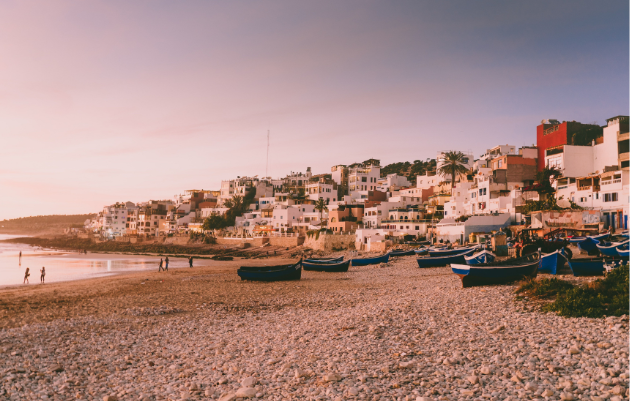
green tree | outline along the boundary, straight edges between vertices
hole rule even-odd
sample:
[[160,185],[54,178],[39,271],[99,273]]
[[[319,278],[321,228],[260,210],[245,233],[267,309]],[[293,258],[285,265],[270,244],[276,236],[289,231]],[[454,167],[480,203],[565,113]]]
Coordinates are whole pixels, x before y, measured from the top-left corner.
[[315,210],[318,210],[320,213],[320,223],[322,220],[323,211],[328,211],[328,208],[326,203],[324,199],[323,198],[319,198],[316,202],[314,206]]
[[539,195],[541,200],[546,200],[547,198],[555,193],[555,189],[553,188],[552,183],[562,174],[558,169],[551,167],[545,167],[543,170],[537,173],[536,178],[539,184],[536,189]]
[[451,185],[451,189],[453,190],[455,184],[456,176],[459,174],[465,174],[468,170],[466,166],[464,165],[466,156],[462,152],[456,151],[449,151],[444,154],[444,162],[442,166],[438,169],[437,174],[444,176],[451,175],[452,180]]
[[221,229],[227,227],[227,222],[222,216],[218,215],[211,215],[211,216],[205,219],[203,224],[202,227],[203,230],[214,230]]

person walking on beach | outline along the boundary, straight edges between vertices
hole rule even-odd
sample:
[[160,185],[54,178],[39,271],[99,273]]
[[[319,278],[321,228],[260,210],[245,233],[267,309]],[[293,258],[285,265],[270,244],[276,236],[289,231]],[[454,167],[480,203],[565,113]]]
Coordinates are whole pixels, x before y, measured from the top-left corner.
[[161,258],[159,264],[159,268],[158,272],[162,272],[160,271],[164,270],[163,267],[163,261]]
[[192,268],[193,266],[193,258],[191,255],[189,258],[189,267]]
[[44,265],[40,270],[41,274],[40,281],[43,285],[45,282],[45,275],[46,273]]
[[30,274],[29,270],[30,270],[27,266],[25,273],[24,280],[23,284],[29,283],[29,278]]
[[165,259],[165,269],[163,270],[168,271],[169,260],[168,255]]
[[22,251],[20,251],[19,254],[19,265],[21,266]]

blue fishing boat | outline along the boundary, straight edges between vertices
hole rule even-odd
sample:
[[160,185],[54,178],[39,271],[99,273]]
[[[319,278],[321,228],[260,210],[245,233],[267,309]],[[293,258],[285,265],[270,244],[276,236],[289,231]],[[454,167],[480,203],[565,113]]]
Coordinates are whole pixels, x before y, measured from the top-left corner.
[[363,266],[376,264],[383,263],[387,263],[389,259],[390,255],[390,253],[386,253],[386,254],[376,257],[366,258],[360,258],[352,259],[352,265],[355,266]]
[[305,259],[304,262],[321,264],[326,263],[333,264],[338,263],[343,261],[344,257],[342,255],[341,257],[333,258],[317,258]]
[[515,258],[503,261],[484,264],[473,265],[455,264],[451,265],[451,270],[461,278],[463,288],[480,285],[508,283],[528,277],[531,278],[536,277],[540,260],[538,252],[519,258]]
[[620,242],[608,243],[604,243],[600,242],[599,244],[595,244],[597,248],[601,254],[606,256],[615,257],[619,256],[617,252],[617,248],[628,244],[629,240],[625,240],[627,241]]
[[421,256],[428,255],[429,251],[429,249],[427,248],[423,248],[419,249],[414,250],[414,253],[417,255]]
[[471,247],[459,248],[449,249],[429,250],[429,255],[432,257],[437,257],[455,255],[467,252],[470,250],[476,250],[480,247],[476,246]]
[[539,271],[548,273],[554,275],[563,267],[567,259],[564,249],[560,249],[550,253],[541,255],[541,260],[540,262]]
[[576,244],[582,242],[588,238],[590,238],[599,242],[599,241],[607,238],[611,234],[609,233],[605,233],[601,234],[592,236],[578,236],[570,237],[568,242]]
[[568,260],[568,264],[572,271],[574,276],[594,276],[603,275],[605,270],[604,265],[605,259],[600,257],[598,258],[584,258],[574,259]]
[[481,264],[486,263],[490,263],[494,261],[497,256],[487,250],[483,250],[470,256],[465,256],[466,264],[471,265]]
[[630,231],[626,230],[622,232],[619,234],[623,237],[628,238],[630,237],[629,232]]
[[592,252],[597,249],[597,245],[599,242],[599,240],[594,239],[591,237],[587,237],[586,239],[582,241],[577,244],[579,250],[582,251],[589,253]]
[[412,250],[393,250],[389,252],[391,257],[405,256],[414,255],[416,251]]
[[241,280],[266,281],[298,280],[301,278],[302,266],[302,259],[300,261],[294,264],[267,266],[242,266],[237,270],[237,274],[240,276]]
[[417,263],[420,268],[437,267],[441,267],[449,265],[455,263],[466,263],[465,257],[471,255],[475,252],[476,248],[474,248],[459,254],[453,255],[434,257],[417,258]]
[[628,244],[616,248],[616,249],[618,256],[622,258],[628,259],[629,257],[629,248]]
[[303,262],[302,265],[304,270],[316,271],[329,272],[347,272],[351,262],[352,261],[348,260],[344,262],[334,263],[311,263]]

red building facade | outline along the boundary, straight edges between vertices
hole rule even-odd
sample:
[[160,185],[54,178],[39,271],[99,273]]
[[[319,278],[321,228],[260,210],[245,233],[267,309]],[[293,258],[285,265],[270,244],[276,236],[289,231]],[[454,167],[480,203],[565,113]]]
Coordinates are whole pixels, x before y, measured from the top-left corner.
[[585,146],[590,145],[592,141],[603,135],[603,128],[595,124],[584,124],[573,121],[566,121],[560,122],[556,120],[548,120],[537,126],[537,136],[538,158],[537,171],[544,170],[546,150],[565,145],[581,145]]

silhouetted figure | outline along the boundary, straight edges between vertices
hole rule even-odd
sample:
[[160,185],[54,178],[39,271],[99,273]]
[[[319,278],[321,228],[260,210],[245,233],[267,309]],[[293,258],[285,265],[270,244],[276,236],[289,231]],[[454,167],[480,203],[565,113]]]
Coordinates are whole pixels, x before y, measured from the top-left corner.
[[20,251],[19,254],[19,265],[21,266],[22,251]]
[[24,280],[23,284],[29,283],[30,270],[27,266],[25,273]]
[[163,261],[161,258],[159,264],[159,268],[158,272],[161,272],[163,269]]
[[42,267],[40,270],[41,275],[40,277],[40,281],[43,285],[45,282],[45,276],[46,274],[45,267]]
[[189,258],[189,267],[192,268],[193,266],[193,258],[191,255]]
[[169,259],[167,256],[165,259],[165,269],[163,270],[168,271]]

